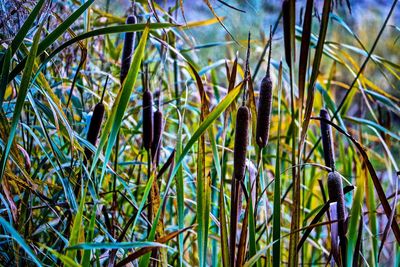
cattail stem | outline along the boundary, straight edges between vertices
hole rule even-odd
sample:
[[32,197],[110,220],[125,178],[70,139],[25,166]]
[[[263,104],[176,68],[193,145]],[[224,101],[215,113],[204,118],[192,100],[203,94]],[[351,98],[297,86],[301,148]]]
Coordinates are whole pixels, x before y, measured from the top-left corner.
[[345,205],[343,188],[342,184],[342,180],[338,172],[330,172],[328,175],[328,189],[329,197],[331,202],[336,202],[337,204],[338,231],[340,243],[339,245],[341,252],[342,265],[346,267],[347,257],[347,245],[345,223]]
[[[320,123],[321,131],[321,135],[323,146],[325,165],[330,168],[331,168],[331,172],[335,170],[335,164],[334,153],[333,138],[332,133],[331,126],[328,124],[323,120],[322,119]],[[330,117],[328,111],[325,109],[321,109],[320,112],[320,117],[327,120],[328,121],[330,121]]]
[[162,141],[163,121],[163,115],[162,113],[159,109],[154,113],[153,118],[153,139],[151,151],[152,153],[152,160],[156,167],[157,166],[158,166],[159,161],[160,151]]
[[143,115],[142,119],[143,123],[143,142],[144,148],[148,151],[149,151],[152,145],[153,139],[153,112],[152,108],[153,104],[153,100],[152,93],[148,90],[144,92],[143,97]]
[[231,208],[230,236],[230,261],[231,263],[235,262],[235,250],[236,246],[237,226],[240,211],[241,187],[241,183],[244,179],[246,166],[246,159],[248,140],[248,131],[250,118],[250,114],[249,109],[245,106],[241,106],[238,110],[236,120],[236,128],[234,148],[234,173],[232,181]]

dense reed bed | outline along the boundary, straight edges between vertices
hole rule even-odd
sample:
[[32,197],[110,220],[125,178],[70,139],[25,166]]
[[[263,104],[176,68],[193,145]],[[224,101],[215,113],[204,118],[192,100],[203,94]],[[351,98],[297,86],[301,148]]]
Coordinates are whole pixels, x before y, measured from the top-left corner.
[[398,16],[397,0],[377,10],[362,1],[293,1],[131,1],[40,1],[9,1],[0,5],[6,19],[0,18],[0,264],[6,266],[360,266],[400,266],[399,187],[400,120]]

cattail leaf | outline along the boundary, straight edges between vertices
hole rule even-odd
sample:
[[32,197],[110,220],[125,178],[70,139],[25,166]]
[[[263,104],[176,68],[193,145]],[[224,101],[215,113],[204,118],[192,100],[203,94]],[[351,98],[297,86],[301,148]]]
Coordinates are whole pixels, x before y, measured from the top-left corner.
[[51,248],[44,245],[41,246],[43,247],[50,252],[64,264],[64,266],[73,267],[81,267],[81,265],[76,262],[77,261],[73,259],[66,255],[64,255]]
[[343,118],[345,119],[353,123],[354,123],[371,127],[388,135],[397,141],[400,141],[400,136],[382,126],[377,123],[374,122],[366,119],[354,117],[352,116],[347,116]]
[[[322,16],[320,29],[317,46],[315,52],[313,63],[312,71],[309,83],[307,90],[307,98],[305,106],[305,113],[302,121],[303,121],[301,129],[301,134],[299,144],[299,151],[303,151],[302,150],[308,128],[309,123],[313,108],[314,100],[314,95],[315,85],[319,72],[320,64],[321,62],[326,35],[329,22],[329,15],[331,7],[331,0],[325,0],[324,3]],[[299,115],[302,116],[302,114]]]
[[[177,26],[169,23],[150,23],[148,24],[120,25],[116,26],[112,26],[101,28],[86,32],[75,37],[65,42],[54,50],[50,54],[42,63],[42,67],[45,65],[60,52],[64,49],[71,45],[83,40],[96,36],[127,32],[132,32],[143,31],[147,27],[153,30]],[[15,78],[18,74],[24,67],[26,61],[24,58],[11,72],[8,81],[10,81]],[[48,45],[49,42],[43,43],[42,40],[41,45],[38,50],[38,55],[42,53],[52,44],[55,40],[51,40],[54,41]],[[58,35],[56,39],[59,37]]]
[[361,174],[356,181],[357,185],[355,195],[354,197],[350,215],[350,221],[348,230],[349,234],[347,249],[347,259],[346,266],[352,266],[353,262],[353,258],[356,251],[355,250],[357,241],[357,237],[354,233],[358,232],[357,227],[359,227],[360,217],[362,217],[363,210],[364,190],[364,184],[368,178],[367,171],[363,164]]
[[[333,118],[336,118],[336,116],[341,110],[346,102],[347,98],[352,94],[354,86],[358,80],[362,72],[363,72],[377,45],[379,40],[380,40],[382,35],[391,16],[397,4],[398,0],[394,0],[392,4],[388,14],[386,17],[384,22],[369,52],[367,57],[359,69],[356,76],[349,87],[349,89],[338,106],[338,107],[334,114]],[[400,240],[400,232],[399,235],[399,239],[397,240]]]
[[[225,20],[225,17],[212,17],[214,18],[204,20],[188,22],[185,23],[185,25],[179,26],[180,28],[184,29],[188,29],[198,27],[208,26],[214,24],[218,23]],[[183,9],[182,10],[183,12]]]
[[7,232],[11,235],[9,237],[15,240],[19,245],[29,256],[38,267],[43,266],[39,260],[37,258],[35,254],[30,247],[25,241],[23,237],[21,237],[17,230],[8,222],[2,217],[0,217],[0,224],[6,232]]
[[228,225],[226,217],[225,195],[224,194],[224,180],[221,176],[220,190],[219,197],[219,214],[220,224],[221,246],[221,251],[222,263],[224,267],[226,267],[230,266],[229,250],[228,233],[227,225]]
[[[85,238],[86,241],[91,242],[92,242],[94,236],[94,232],[96,221],[96,210],[97,206],[96,204],[93,208],[92,214],[87,232],[87,234]],[[83,255],[81,262],[82,262],[82,267],[88,267],[90,266],[91,250],[84,250]]]
[[281,264],[281,244],[280,240],[281,230],[281,218],[280,214],[281,208],[281,176],[280,178],[281,170],[281,164],[280,160],[281,156],[280,148],[280,144],[282,125],[281,107],[282,103],[282,64],[281,62],[279,67],[278,84],[278,125],[276,153],[275,169],[274,188],[273,217],[273,242],[274,242],[272,251],[273,255],[273,267],[279,267]]
[[217,19],[219,23],[232,39],[234,41],[238,44],[238,43],[234,37],[229,31],[224,24],[220,18],[216,13],[211,4],[209,0],[203,0],[206,4],[216,19]]
[[299,63],[298,80],[298,84],[300,103],[300,115],[302,112],[304,97],[305,83],[306,78],[307,68],[309,53],[310,43],[310,39],[312,27],[312,20],[313,4],[314,0],[307,0],[305,13],[304,16],[303,27],[302,32],[301,43]]
[[[81,232],[83,228],[82,227],[83,213],[85,204],[86,188],[85,186],[85,189],[80,200],[79,208],[74,218],[74,219],[70,236],[69,240],[68,245],[69,248],[74,247],[78,242]],[[75,260],[75,259],[77,252],[76,250],[67,250],[66,255],[69,258]]]
[[132,63],[127,76],[128,77],[123,84],[122,88],[119,92],[115,101],[112,108],[111,113],[107,120],[105,124],[95,156],[94,155],[92,166],[90,172],[92,173],[95,168],[97,162],[100,154],[108,139],[106,150],[105,158],[103,163],[102,172],[100,180],[100,186],[105,173],[106,167],[111,154],[111,152],[115,142],[117,134],[122,123],[122,120],[129,102],[131,93],[134,87],[141,63],[143,58],[147,40],[149,32],[149,28],[147,26],[144,31],[138,46],[134,54],[132,59]]
[[109,249],[128,249],[135,248],[154,247],[160,247],[167,248],[169,247],[165,245],[160,243],[154,242],[127,242],[109,243],[101,242],[103,243],[98,242],[100,243],[83,243],[77,244],[68,248],[67,251],[73,251],[79,249],[88,250]]
[[7,160],[9,155],[12,144],[13,144],[18,124],[28,91],[32,82],[31,78],[36,56],[42,28],[42,23],[35,33],[32,46],[28,56],[27,64],[26,65],[22,76],[20,85],[17,99],[16,104],[14,108],[13,116],[10,129],[8,136],[7,142],[3,151],[0,163],[0,182],[5,172]]
[[[199,253],[199,258],[200,266],[206,266],[207,254],[208,235],[210,206],[210,184],[209,177],[206,173],[206,168],[205,164],[206,160],[206,154],[205,135],[201,135],[198,142],[197,163],[197,219],[198,225],[197,229]],[[191,71],[195,78],[201,101],[201,106],[200,123],[202,123],[209,112],[209,100],[204,88],[203,84],[199,75],[193,66],[189,64]],[[211,129],[212,126],[208,128]]]

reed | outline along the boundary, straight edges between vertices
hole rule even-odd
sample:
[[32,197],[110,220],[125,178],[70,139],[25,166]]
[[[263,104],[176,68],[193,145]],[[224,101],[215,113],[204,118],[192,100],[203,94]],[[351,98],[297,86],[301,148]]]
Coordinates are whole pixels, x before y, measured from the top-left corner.
[[160,150],[162,141],[163,123],[163,115],[160,109],[157,109],[153,116],[153,140],[151,150],[152,156],[152,160],[156,167],[159,163]]
[[[121,64],[120,77],[120,81],[121,85],[122,85],[128,73],[130,67],[132,54],[133,53],[136,36],[136,32],[127,32],[125,33],[124,42],[122,55]],[[126,24],[136,24],[137,22],[137,18],[133,15],[131,15],[127,17]]]
[[[99,103],[96,104],[90,121],[89,127],[86,138],[88,142],[89,142],[94,146],[95,146],[98,138],[104,116],[105,111],[105,107],[103,103],[103,100],[109,76],[108,75],[104,85],[102,95]],[[92,151],[85,147],[84,154],[85,152],[85,161],[89,160],[90,159],[92,155]]]
[[[346,230],[345,221],[345,205],[343,187],[342,182],[342,178],[338,172],[334,171],[335,172],[329,172],[328,177],[328,190],[330,201],[337,204],[336,213],[337,211],[338,227],[338,232],[340,243],[339,245],[341,253],[342,265],[346,267],[347,257],[346,258],[347,250]],[[333,238],[335,237],[330,237]]]
[[[323,120],[322,119],[320,123],[321,131],[321,135],[323,146],[325,165],[330,168],[331,168],[331,172],[335,170],[335,164],[334,153],[333,138],[332,133],[331,126],[328,124]],[[320,117],[327,120],[331,120],[328,111],[325,109],[321,109],[320,112]]]
[[270,47],[268,60],[268,64],[266,74],[261,82],[259,99],[258,104],[257,120],[256,133],[256,141],[260,149],[264,148],[268,142],[270,127],[271,120],[272,106],[273,86],[270,74],[270,64],[272,45],[272,34],[270,30]]
[[153,98],[152,93],[148,90],[146,90],[143,94],[143,98],[142,107],[143,111],[142,115],[143,129],[143,143],[144,147],[148,152],[151,149],[153,140]]

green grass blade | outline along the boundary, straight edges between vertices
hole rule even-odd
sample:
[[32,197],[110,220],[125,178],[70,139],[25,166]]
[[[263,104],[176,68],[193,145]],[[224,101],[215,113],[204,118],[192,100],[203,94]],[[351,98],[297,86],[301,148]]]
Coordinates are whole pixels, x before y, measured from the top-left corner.
[[361,176],[364,178],[362,180],[360,176],[357,180],[357,187],[354,198],[350,216],[348,232],[349,233],[348,237],[347,254],[347,266],[352,266],[353,262],[353,257],[355,250],[357,239],[357,235],[354,233],[357,233],[360,220],[360,216],[362,216],[362,212],[364,193],[364,183],[366,182],[363,180],[369,178],[364,167],[361,171],[365,174]]
[[280,187],[281,183],[280,172],[281,174],[280,166],[281,168],[280,153],[280,140],[282,123],[281,112],[282,85],[282,65],[281,63],[279,68],[278,93],[278,128],[277,139],[276,156],[275,169],[274,188],[273,221],[273,242],[274,240],[273,249],[273,267],[279,267],[281,262],[281,255],[280,250],[281,244],[280,240],[281,228],[281,189]]
[[[96,211],[97,205],[94,205],[90,222],[86,238],[85,239],[86,241],[91,242],[94,236],[94,232],[96,220]],[[84,251],[82,259],[82,267],[89,267],[90,265],[91,250],[84,250]]]
[[64,266],[69,267],[81,267],[81,265],[77,263],[76,262],[75,260],[67,256],[60,253],[53,249],[46,246],[42,246],[45,248],[49,251],[57,258],[62,262]]
[[158,247],[167,248],[169,247],[165,245],[160,243],[154,242],[120,242],[112,243],[100,242],[98,243],[85,243],[77,244],[68,248],[68,251],[76,251],[77,249],[90,250],[95,249],[93,250],[108,249],[134,249],[148,247]]
[[0,165],[0,182],[3,177],[5,171],[7,160],[11,147],[13,143],[17,128],[27,93],[30,86],[32,73],[34,65],[41,33],[42,25],[41,25],[36,32],[34,37],[32,46],[28,56],[27,63],[23,73],[19,90],[16,104],[14,110],[13,116],[6,146],[2,154]]
[[[144,54],[149,32],[149,28],[147,26],[144,31],[138,46],[135,50],[130,68],[127,75],[130,79],[126,79],[122,86],[122,88],[119,92],[111,110],[111,114],[107,120],[104,127],[96,153],[93,159],[92,167],[90,172],[92,173],[95,167],[99,157],[100,153],[108,140],[106,150],[105,158],[103,164],[102,172],[101,176],[100,181],[103,179],[107,164],[109,159],[119,130],[127,107],[129,103],[130,97],[136,81],[142,60],[143,60]],[[100,184],[101,187],[101,181]]]
[[[82,195],[80,202],[78,211],[76,215],[75,216],[74,221],[72,227],[70,238],[68,244],[69,247],[72,247],[78,243],[79,237],[82,227],[83,212],[85,203],[86,188]],[[71,259],[75,259],[77,251],[75,250],[67,250],[66,256]]]

